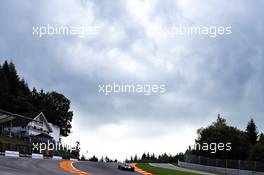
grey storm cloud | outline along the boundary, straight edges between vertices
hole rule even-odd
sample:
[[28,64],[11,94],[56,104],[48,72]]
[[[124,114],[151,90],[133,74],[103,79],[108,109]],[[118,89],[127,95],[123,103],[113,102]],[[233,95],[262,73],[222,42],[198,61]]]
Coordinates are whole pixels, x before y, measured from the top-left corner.
[[[148,11],[140,15],[142,9],[130,6],[130,1],[83,1],[2,1],[0,7],[1,26],[0,31],[0,58],[1,62],[6,59],[11,60],[15,63],[21,76],[25,78],[31,87],[42,88],[46,90],[55,90],[61,92],[71,99],[73,106],[80,111],[77,116],[83,129],[91,120],[90,125],[94,127],[109,123],[113,123],[128,119],[138,119],[145,118],[163,123],[176,122],[189,124],[196,123],[201,124],[203,119],[214,120],[218,112],[222,113],[233,123],[243,128],[251,116],[261,123],[264,111],[264,84],[263,80],[264,72],[263,50],[264,50],[262,10],[263,2],[236,1],[232,2],[227,1],[197,2],[192,6],[197,15],[193,14],[182,5],[183,1],[153,1]],[[163,38],[158,35],[153,37],[147,33],[156,26],[163,26],[176,25],[182,22],[183,24],[232,26],[232,35],[213,38],[206,36],[179,36]],[[98,93],[98,84],[114,82],[126,83],[160,83],[166,85],[167,90],[166,94],[145,96],[141,95],[121,94],[106,96]],[[32,26],[51,24],[77,25],[84,24],[101,26],[98,35],[85,38],[80,38],[72,36],[49,36],[41,38],[32,35]],[[133,10],[139,14],[139,18],[134,18]],[[263,123],[258,128],[264,129]]]

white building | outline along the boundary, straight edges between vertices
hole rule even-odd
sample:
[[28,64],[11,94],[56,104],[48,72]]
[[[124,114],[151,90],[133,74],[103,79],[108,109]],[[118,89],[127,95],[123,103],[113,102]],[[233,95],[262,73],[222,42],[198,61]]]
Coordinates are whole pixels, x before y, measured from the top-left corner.
[[[5,133],[11,136],[12,135],[22,137],[45,138],[50,140],[54,140],[55,142],[59,142],[60,140],[60,129],[59,127],[48,122],[45,116],[42,112],[36,115],[37,114],[30,114],[26,115],[31,117],[28,117],[23,116],[15,114],[14,114],[0,110],[0,115],[3,119],[0,118],[0,121],[2,120],[4,122],[0,122],[1,128],[1,134]],[[8,116],[9,120],[6,119]]]
[[53,133],[53,131],[48,122],[46,118],[42,112],[38,114],[33,120],[34,121],[29,122],[26,127],[27,134],[30,136],[34,136],[42,134],[47,134],[49,135],[52,131]]

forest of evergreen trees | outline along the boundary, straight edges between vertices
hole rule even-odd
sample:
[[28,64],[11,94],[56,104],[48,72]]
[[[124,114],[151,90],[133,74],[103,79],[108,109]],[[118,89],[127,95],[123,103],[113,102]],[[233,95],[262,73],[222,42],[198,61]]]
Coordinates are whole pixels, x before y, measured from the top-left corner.
[[[131,158],[124,161],[127,163],[175,163],[179,160],[183,160],[184,156],[184,154],[182,153],[178,153],[180,154],[174,155],[175,156],[166,153],[159,155],[152,154],[148,153],[143,153],[142,156],[136,156],[138,155],[132,156],[131,157]],[[97,162],[118,162],[118,160],[117,159],[113,160],[111,159],[107,156],[103,157],[100,159],[98,159],[95,155],[92,157],[88,159],[86,159],[84,155],[83,154],[81,160],[86,160]]]
[[194,142],[199,143],[202,145],[202,143],[232,143],[232,149],[229,151],[226,150],[213,153],[209,150],[208,151],[202,150],[193,149],[191,146],[186,150],[185,154],[181,153],[174,155],[169,155],[165,153],[157,156],[154,154],[145,153],[139,157],[136,155],[128,160],[127,158],[126,162],[132,162],[155,163],[175,163],[179,160],[183,160],[185,155],[191,154],[189,155],[203,156],[208,158],[217,159],[245,160],[257,161],[264,162],[264,134],[258,131],[257,127],[253,119],[250,120],[247,125],[245,130],[240,130],[233,126],[228,125],[225,119],[219,116],[218,116],[217,120],[207,127],[198,129],[197,131],[198,137]]
[[174,155],[169,154],[165,153],[160,155],[155,155],[153,152],[152,154],[148,153],[143,153],[140,157],[136,155],[131,157],[129,161],[127,158],[126,162],[134,163],[132,162],[141,163],[175,163],[179,160],[183,161],[184,157],[184,155],[185,154],[181,153]]
[[236,127],[228,125],[225,119],[219,116],[218,115],[217,121],[212,123],[211,125],[205,128],[201,128],[197,130],[198,138],[196,139],[196,143],[228,143],[228,142],[232,144],[232,150],[217,151],[216,153],[212,153],[209,151],[200,150],[194,149],[190,146],[186,153],[187,154],[191,154],[216,159],[224,159],[245,160],[260,161],[264,161],[264,134],[258,131],[257,127],[253,119],[249,121],[245,129],[246,130],[241,130]]
[[28,114],[32,113],[36,113],[43,112],[49,122],[58,126],[61,128],[61,136],[68,136],[70,132],[71,128],[71,124],[73,113],[70,109],[70,100],[68,99],[62,94],[55,92],[44,92],[43,90],[37,91],[34,87],[32,91],[28,86],[25,80],[18,75],[15,67],[14,63],[5,61],[2,65],[0,62],[0,109],[3,110],[27,116]]

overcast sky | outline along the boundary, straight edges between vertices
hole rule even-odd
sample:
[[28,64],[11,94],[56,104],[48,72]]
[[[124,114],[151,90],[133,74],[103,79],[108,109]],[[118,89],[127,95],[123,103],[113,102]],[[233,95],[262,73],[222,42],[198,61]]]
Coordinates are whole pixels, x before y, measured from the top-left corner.
[[[5,0],[0,2],[0,61],[11,60],[16,64],[20,76],[25,78],[31,88],[43,89],[47,91],[57,91],[63,94],[71,100],[71,107],[74,112],[73,127],[73,133],[66,141],[71,142],[80,140],[83,153],[88,150],[87,156],[95,155],[107,155],[113,158],[123,159],[135,153],[141,154],[145,151],[160,153],[166,152],[174,154],[185,150],[196,139],[196,129],[209,124],[216,119],[218,113],[225,117],[229,123],[244,129],[250,118],[254,118],[260,130],[264,130],[263,118],[264,114],[264,60],[263,56],[264,40],[263,1],[229,0],[205,0],[149,1],[137,0],[121,1],[97,0],[49,0],[43,1],[27,0]],[[152,94],[148,96],[141,94],[111,94],[107,96],[98,92],[98,85],[111,82],[137,84],[165,84],[167,92],[160,94]],[[84,26],[96,27],[97,31],[89,36],[83,37],[72,35],[52,35],[40,37],[33,34],[33,27],[49,25]],[[231,26],[232,34],[214,37],[207,35],[170,35],[163,29],[169,29],[179,25],[188,26]]]

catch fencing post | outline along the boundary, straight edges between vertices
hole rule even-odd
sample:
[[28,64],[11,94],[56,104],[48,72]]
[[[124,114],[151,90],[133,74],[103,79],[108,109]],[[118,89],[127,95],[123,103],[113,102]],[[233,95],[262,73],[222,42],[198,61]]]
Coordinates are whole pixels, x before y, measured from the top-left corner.
[[227,175],[227,159],[225,159],[225,175]]
[[241,164],[241,160],[238,160],[238,175],[240,174]]

